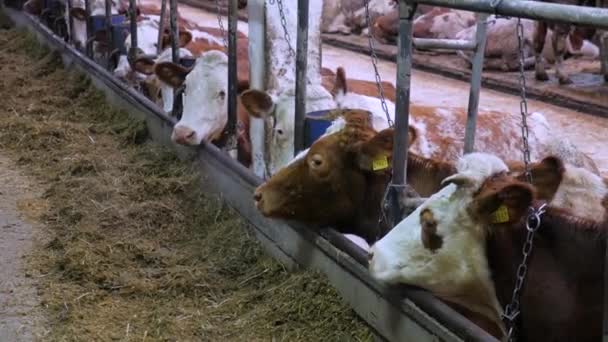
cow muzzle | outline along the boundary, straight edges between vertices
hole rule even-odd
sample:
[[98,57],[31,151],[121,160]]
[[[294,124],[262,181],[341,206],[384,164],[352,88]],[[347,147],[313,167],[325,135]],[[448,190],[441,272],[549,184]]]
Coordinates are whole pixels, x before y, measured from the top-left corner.
[[173,132],[172,136],[172,140],[176,143],[183,145],[195,145],[196,132],[188,127],[182,126],[175,126]]

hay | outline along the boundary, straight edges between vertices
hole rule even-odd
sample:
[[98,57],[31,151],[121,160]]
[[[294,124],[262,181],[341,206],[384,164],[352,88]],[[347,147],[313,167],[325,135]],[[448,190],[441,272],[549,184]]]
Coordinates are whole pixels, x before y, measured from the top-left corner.
[[220,201],[197,191],[195,172],[168,151],[148,141],[145,125],[108,106],[86,78],[62,70],[60,57],[41,48],[30,35],[14,30],[2,30],[0,34],[0,113],[0,149],[43,183],[45,210],[42,219],[51,237],[48,243],[35,251],[28,272],[40,277],[39,291],[50,322],[50,341],[257,341],[261,340],[314,341],[372,340],[370,330],[339,297],[323,277],[310,272],[290,273],[266,255],[247,232],[246,223]]

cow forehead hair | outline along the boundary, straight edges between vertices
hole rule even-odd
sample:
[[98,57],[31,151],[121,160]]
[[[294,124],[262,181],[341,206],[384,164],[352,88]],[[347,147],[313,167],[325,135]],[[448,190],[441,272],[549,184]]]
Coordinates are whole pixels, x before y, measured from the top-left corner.
[[464,175],[474,181],[477,186],[479,186],[489,177],[495,174],[502,173],[508,171],[508,168],[502,160],[496,156],[491,154],[479,152],[473,152],[465,155],[457,160],[456,167],[458,174]]

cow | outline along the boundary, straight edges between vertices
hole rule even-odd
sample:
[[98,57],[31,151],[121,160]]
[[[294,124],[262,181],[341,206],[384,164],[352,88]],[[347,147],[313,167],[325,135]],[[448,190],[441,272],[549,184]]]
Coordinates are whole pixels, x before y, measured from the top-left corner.
[[454,39],[458,32],[475,24],[476,20],[475,13],[467,11],[449,9],[447,8],[437,7],[414,20],[412,33],[413,37],[420,38]]
[[[551,43],[555,52],[555,74],[560,84],[568,84],[572,83],[571,77],[563,71],[562,63],[565,57],[567,50],[566,38],[572,30],[572,25],[567,24],[551,23],[540,21],[537,24],[534,36],[535,68],[535,76],[537,80],[544,81],[550,80],[546,71],[546,64],[542,52],[547,36],[547,29],[552,28],[554,33],[551,40]],[[538,0],[543,2],[582,6],[589,6],[593,7],[597,4],[595,0]],[[600,46],[602,41],[608,42],[608,31],[600,30],[598,32],[600,36]],[[579,27],[574,29],[579,31],[579,35],[585,32],[589,34],[595,31]],[[606,2],[597,0],[599,6],[606,7]],[[608,81],[608,67],[604,74],[605,81]],[[602,60],[602,65],[607,62]]]
[[[359,193],[350,186],[342,183],[343,178],[347,184],[349,177],[373,171],[373,156],[360,163],[343,163],[334,165],[334,160],[340,160],[349,151],[349,147],[333,136],[343,128],[334,129],[330,127],[329,134],[320,138],[309,149],[302,152],[288,165],[275,174],[255,191],[255,199],[259,210],[268,217],[298,220],[323,225],[336,224],[343,232],[356,234],[371,240],[377,236],[378,211],[372,211],[380,207],[380,200],[386,188],[388,180],[374,182],[373,186],[367,184],[361,187],[366,194],[368,201],[360,207],[341,205],[352,202],[352,197],[358,198]],[[463,133],[466,114],[462,109],[433,108],[413,105],[411,117],[426,116],[427,122],[422,121],[416,126],[410,126],[408,136],[410,151],[408,155],[407,181],[421,196],[427,196],[441,189],[441,180],[454,173],[454,163],[460,155],[463,144]],[[508,121],[504,113],[489,113],[486,120],[479,122],[478,130],[479,136],[486,136],[488,140],[484,143],[484,147],[494,152],[509,156],[509,160],[519,160],[522,154],[516,142],[520,140],[516,134],[519,123],[514,117],[510,128],[503,126],[503,133],[512,130],[514,135],[510,137],[501,136],[498,132],[493,133],[494,129]],[[339,110],[342,114],[366,112],[369,116],[370,124],[364,132],[350,137],[365,137],[359,141],[353,141],[351,145],[361,144],[369,140],[369,136],[379,136],[371,142],[381,141],[383,148],[377,155],[390,167],[391,163],[393,131],[390,127],[376,134],[378,119],[371,113],[365,110]],[[576,158],[584,155],[571,146],[552,148],[552,144],[532,139],[545,149],[539,156],[558,152],[569,159],[585,165],[596,173],[598,172],[592,160],[585,158],[581,161]],[[336,175],[331,177],[317,177],[309,171],[314,167],[302,161],[310,157],[315,150],[326,150],[321,154]],[[435,120],[432,116],[447,117],[456,117],[444,123],[459,134],[442,136],[438,134],[430,134],[426,127]],[[323,205],[327,210],[321,218],[310,214],[312,208],[307,207],[316,204]],[[344,223],[343,216],[331,214],[335,204],[348,213],[344,217],[358,219]],[[548,128],[539,125],[536,131],[539,136],[543,136]],[[314,198],[332,198],[328,203],[317,203]],[[368,219],[361,219],[359,215],[368,215]],[[243,97],[243,103],[250,100]],[[337,184],[327,184],[329,180]]]
[[[346,35],[353,33],[364,33],[368,25],[364,4],[366,0],[338,0],[336,1],[324,1],[321,28],[321,33],[340,33]],[[395,7],[393,0],[369,0],[369,9],[372,22],[375,18],[386,14],[393,11]]]
[[[519,70],[519,45],[517,33],[517,18],[499,18],[493,15],[487,21],[486,46],[484,56],[484,69],[489,70],[514,71]],[[579,31],[575,30],[568,35],[566,42],[567,52],[571,55],[575,56],[579,55],[591,59],[599,57],[599,48],[594,44],[583,37]],[[522,43],[524,58],[524,68],[530,68],[535,64],[534,50],[534,33],[536,25],[534,21],[527,19],[521,19],[524,34]],[[456,39],[474,41],[476,37],[476,24],[461,31],[456,34]],[[555,55],[552,45],[546,43],[543,50],[543,58],[551,63],[555,62]],[[458,55],[466,60],[472,66],[472,52],[459,51]],[[552,39],[553,31],[549,29],[547,33],[549,41]]]
[[503,309],[511,300],[526,233],[526,219],[531,206],[538,210],[543,201],[539,201],[539,194],[562,193],[570,203],[579,203],[580,207],[586,207],[589,193],[593,193],[595,204],[602,196],[603,208],[599,212],[590,207],[585,213],[561,207],[557,194],[540,217],[540,222],[528,268],[526,283],[522,289],[520,322],[518,336],[520,341],[561,340],[592,341],[601,340],[603,279],[603,265],[607,224],[608,182],[583,170],[584,176],[577,170],[564,169],[551,157],[542,161],[542,169],[561,170],[563,178],[556,192],[554,179],[545,184],[530,185],[511,175],[506,164],[495,156],[483,153],[473,153],[464,156],[457,162],[457,173],[443,180],[445,187],[426,201],[385,236],[373,245],[369,253],[369,272],[375,279],[388,284],[404,283],[425,288],[447,302],[474,314],[496,338],[504,338],[505,328],[501,319]]

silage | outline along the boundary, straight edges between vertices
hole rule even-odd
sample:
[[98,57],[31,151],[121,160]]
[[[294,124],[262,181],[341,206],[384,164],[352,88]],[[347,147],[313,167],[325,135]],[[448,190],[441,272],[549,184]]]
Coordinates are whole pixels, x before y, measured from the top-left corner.
[[48,205],[39,218],[48,230],[49,242],[36,250],[30,261],[30,273],[40,280],[39,290],[50,324],[49,340],[66,341],[256,341],[260,340],[319,341],[371,340],[370,331],[320,275],[309,272],[290,273],[264,253],[248,232],[246,223],[217,198],[200,192],[194,171],[170,152],[148,141],[145,125],[108,106],[86,77],[63,70],[59,56],[40,47],[30,35],[13,29],[0,31],[0,150],[13,158],[19,167],[35,175],[44,187],[44,199]]

